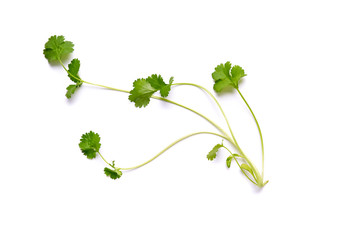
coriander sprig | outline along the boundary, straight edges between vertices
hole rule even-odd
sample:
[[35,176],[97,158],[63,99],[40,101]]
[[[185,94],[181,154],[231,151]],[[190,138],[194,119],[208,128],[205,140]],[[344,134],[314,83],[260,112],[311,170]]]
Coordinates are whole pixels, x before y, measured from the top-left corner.
[[232,67],[230,62],[226,62],[225,64],[221,64],[216,67],[215,70],[212,74],[212,76],[215,82],[214,86],[214,90],[217,92],[221,92],[224,88],[229,87],[235,88],[245,103],[252,115],[256,124],[259,134],[261,143],[262,155],[262,173],[261,175],[263,179],[264,175],[264,147],[262,133],[258,122],[253,111],[247,102],[242,94],[239,89],[239,82],[242,77],[246,76],[245,71],[241,67],[236,65]]
[[[216,128],[221,133],[209,132],[197,132],[189,134],[176,140],[161,151],[152,158],[140,164],[133,167],[121,168],[115,166],[115,162],[109,163],[100,153],[100,135],[91,131],[82,135],[79,145],[80,149],[87,158],[92,159],[99,155],[110,168],[105,167],[104,173],[112,179],[116,179],[122,177],[122,171],[131,170],[141,167],[149,163],[176,144],[190,137],[201,134],[210,134],[219,137],[229,143],[236,149],[237,153],[231,152],[229,148],[225,146],[223,142],[214,146],[207,156],[210,161],[214,160],[220,148],[226,149],[231,154],[226,160],[227,167],[230,168],[232,161],[235,161],[244,175],[257,186],[262,187],[268,182],[264,180],[264,151],[262,134],[257,120],[251,108],[239,90],[239,82],[242,77],[246,76],[245,72],[241,67],[236,65],[232,67],[230,62],[218,65],[212,75],[215,82],[213,87],[216,92],[220,92],[229,87],[235,88],[249,109],[256,123],[260,136],[262,152],[262,173],[260,174],[256,167],[244,153],[238,144],[227,117],[216,97],[207,89],[199,85],[192,83],[174,83],[174,79],[172,76],[166,84],[161,75],[154,74],[146,78],[139,78],[133,82],[133,89],[129,91],[85,81],[79,77],[80,62],[77,58],[73,59],[66,68],[63,61],[68,55],[74,51],[74,43],[65,40],[64,36],[55,36],[50,37],[43,52],[46,59],[50,62],[57,62],[64,68],[69,78],[74,84],[70,84],[66,89],[66,97],[71,98],[84,83],[129,94],[129,100],[134,103],[137,108],[146,107],[149,103],[151,98],[167,102],[188,110],[203,118]],[[206,116],[195,110],[174,101],[167,99],[172,86],[182,86],[184,85],[192,86],[199,88],[209,95],[218,107],[226,122],[230,135],[217,124]],[[160,96],[153,95],[159,92]],[[243,162],[240,165],[239,161]]]
[[115,167],[115,163],[113,160],[112,164],[105,160],[105,158],[101,155],[100,150],[101,145],[100,141],[100,137],[98,133],[95,133],[91,131],[90,132],[83,134],[80,140],[79,147],[84,155],[89,159],[93,159],[96,158],[97,154],[101,156],[101,157],[112,169],[105,167],[104,171],[105,175],[109,176],[110,178],[115,179],[119,178],[123,175],[119,168]]

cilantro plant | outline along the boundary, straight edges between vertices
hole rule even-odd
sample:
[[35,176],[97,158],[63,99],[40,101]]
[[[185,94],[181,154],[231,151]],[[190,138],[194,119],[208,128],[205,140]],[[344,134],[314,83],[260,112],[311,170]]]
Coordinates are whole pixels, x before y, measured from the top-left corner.
[[[226,165],[229,169],[233,160],[244,175],[253,183],[259,187],[263,187],[268,181],[264,181],[264,152],[263,139],[259,124],[252,110],[239,89],[239,83],[240,79],[246,76],[244,69],[237,65],[232,66],[230,62],[216,66],[212,76],[214,82],[213,89],[218,93],[229,88],[234,89],[245,103],[254,119],[259,133],[262,153],[262,171],[260,172],[240,147],[234,135],[228,120],[220,104],[214,95],[207,89],[199,85],[192,83],[174,83],[174,77],[171,77],[167,84],[160,75],[154,74],[146,78],[139,78],[133,82],[133,89],[129,91],[85,81],[79,76],[80,62],[76,57],[66,67],[63,62],[69,54],[74,51],[74,44],[63,37],[54,35],[49,38],[45,45],[43,52],[46,59],[52,63],[58,63],[63,67],[72,83],[67,87],[65,96],[70,99],[83,84],[87,84],[129,94],[129,100],[134,103],[136,107],[140,108],[148,105],[151,99],[155,99],[167,102],[188,110],[203,118],[215,127],[218,132],[195,132],[182,137],[173,142],[155,156],[139,165],[127,168],[121,167],[116,167],[114,161],[110,163],[104,158],[100,152],[101,143],[99,134],[91,131],[82,135],[80,140],[79,147],[83,154],[89,159],[94,159],[99,155],[108,166],[104,168],[105,175],[113,179],[117,179],[121,177],[123,171],[135,169],[143,166],[149,163],[176,144],[190,137],[201,134],[207,134],[216,136],[220,138],[222,142],[215,145],[206,156],[208,160],[213,161],[216,157],[218,151],[222,148],[227,151],[229,155],[226,160]],[[229,134],[213,121],[199,112],[174,101],[167,99],[172,86],[178,86],[185,85],[192,86],[202,90],[208,94],[216,104],[226,122]],[[232,152],[226,144],[233,146],[236,152]],[[160,96],[154,95],[158,92]]]

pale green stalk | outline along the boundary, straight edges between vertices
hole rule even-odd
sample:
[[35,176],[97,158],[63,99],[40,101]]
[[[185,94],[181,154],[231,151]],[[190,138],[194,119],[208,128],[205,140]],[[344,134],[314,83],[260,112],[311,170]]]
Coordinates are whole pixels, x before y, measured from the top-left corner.
[[259,125],[250,107],[238,89],[237,90],[240,94],[244,100],[246,104],[250,110],[257,124],[259,131],[261,140],[262,152],[262,172],[261,177],[259,172],[255,166],[250,160],[244,153],[237,142],[225,113],[224,112],[220,104],[212,93],[205,88],[199,85],[191,83],[175,83],[172,85],[185,85],[194,86],[203,90],[212,98],[217,105],[221,112],[226,122],[232,137],[233,141],[232,143],[234,146],[239,152],[243,157],[244,159],[253,170],[254,173],[259,181],[256,185],[261,186],[263,186],[264,166],[264,152],[262,135],[260,129]]
[[130,170],[138,168],[143,166],[149,163],[155,159],[170,148],[176,144],[192,136],[200,134],[210,134],[218,136],[225,139],[229,141],[231,141],[231,139],[227,139],[226,137],[216,133],[210,132],[194,132],[196,133],[189,134],[175,141],[169,145],[164,149],[152,158],[145,162],[139,165],[133,167],[127,168],[119,168],[119,170]]
[[264,147],[262,133],[258,122],[251,108],[238,88],[237,89],[236,87],[237,91],[247,106],[251,113],[255,121],[259,134],[261,143],[262,157],[262,173],[261,175],[263,179],[264,177]]
[[[227,147],[223,145],[223,149],[224,148],[231,154],[233,158],[236,162],[240,169],[243,173],[248,179],[249,180],[256,185],[259,185],[253,181],[245,172],[241,167],[241,166],[238,161],[234,155]],[[255,181],[257,180],[255,179],[254,179]]]
[[[176,144],[186,139],[195,135],[204,134],[209,134],[217,136],[222,138],[230,142],[231,142],[231,139],[229,139],[226,137],[220,134],[211,132],[194,132],[196,133],[192,133],[178,139],[169,145],[153,157],[147,161],[141,164],[137,165],[133,167],[125,168],[116,168],[119,170],[131,170],[139,168],[151,162]],[[99,152],[98,152],[101,157],[105,162],[111,166],[113,166],[107,162]]]
[[104,158],[100,152],[101,151],[96,152],[98,153],[105,163],[112,167],[114,166],[112,165]]
[[[172,85],[185,85],[194,86],[201,89],[207,93],[214,101],[217,105],[221,112],[225,120],[235,144],[236,145],[238,146],[238,144],[232,130],[228,120],[220,104],[213,94],[210,91],[203,87],[199,85],[191,83],[175,83]],[[241,149],[240,150],[242,153]]]

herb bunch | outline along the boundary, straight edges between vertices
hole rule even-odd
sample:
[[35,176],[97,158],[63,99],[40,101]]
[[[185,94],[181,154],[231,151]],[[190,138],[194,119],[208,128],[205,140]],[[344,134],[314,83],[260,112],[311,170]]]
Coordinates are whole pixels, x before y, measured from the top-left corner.
[[[67,67],[64,65],[63,61],[68,55],[74,51],[74,44],[63,37],[54,35],[50,37],[46,43],[43,52],[46,59],[52,63],[58,63],[63,67],[72,83],[67,87],[65,96],[70,99],[83,84],[87,84],[129,94],[129,100],[134,103],[136,107],[140,108],[148,105],[151,99],[157,99],[186,109],[201,117],[213,125],[218,132],[195,132],[182,137],[173,142],[152,158],[136,166],[126,168],[122,168],[115,166],[115,161],[108,162],[100,152],[101,143],[99,134],[92,131],[85,133],[81,136],[79,147],[83,154],[89,159],[94,159],[99,155],[108,166],[104,168],[105,175],[113,179],[117,179],[121,177],[124,171],[135,169],[143,166],[149,163],[176,144],[190,137],[201,134],[207,134],[214,135],[220,138],[222,142],[215,145],[206,156],[208,160],[213,161],[216,157],[218,151],[222,148],[227,151],[229,155],[226,160],[226,165],[229,169],[233,160],[241,171],[251,182],[259,187],[263,187],[268,181],[264,181],[264,152],[263,139],[259,124],[252,110],[239,89],[239,81],[246,76],[244,69],[237,65],[232,66],[230,62],[217,65],[212,75],[214,81],[213,90],[218,93],[229,88],[235,89],[245,103],[254,118],[259,133],[262,153],[262,169],[261,173],[246,155],[240,147],[234,135],[228,120],[220,104],[214,95],[207,89],[199,85],[192,83],[174,83],[174,79],[172,76],[166,84],[161,75],[154,74],[145,78],[139,78],[133,82],[133,89],[129,91],[102,85],[85,81],[79,76],[80,62],[77,58],[71,60]],[[166,98],[174,85],[180,86],[183,85],[193,86],[202,90],[208,94],[216,104],[225,120],[230,134],[229,134],[213,121],[197,111]],[[224,141],[235,148],[237,152],[233,152],[224,143]],[[157,92],[160,96],[155,95]]]

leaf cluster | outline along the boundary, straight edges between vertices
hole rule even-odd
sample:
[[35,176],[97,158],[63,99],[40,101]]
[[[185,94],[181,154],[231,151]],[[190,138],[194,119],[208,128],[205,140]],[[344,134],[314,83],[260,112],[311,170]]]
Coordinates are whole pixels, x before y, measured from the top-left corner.
[[82,135],[80,141],[79,146],[83,154],[89,159],[94,159],[99,151],[101,146],[99,134],[95,133],[92,131],[89,132]]
[[168,84],[166,84],[161,76],[162,75],[153,74],[145,79],[143,78],[138,79],[133,82],[133,88],[130,92],[129,99],[130,101],[135,103],[135,106],[141,108],[141,107],[145,107],[149,104],[151,96],[156,92],[159,91],[161,96],[163,97],[167,97],[168,96],[171,89],[171,86],[173,82],[173,77],[171,77]]
[[65,41],[65,40],[64,36],[57,36],[55,35],[50,37],[46,43],[44,48],[43,53],[45,57],[49,62],[58,61],[62,59],[74,51],[73,47],[75,47],[73,43],[69,41]]
[[221,64],[216,67],[214,72],[212,74],[212,78],[213,78],[215,82],[213,88],[216,92],[220,92],[224,89],[228,87],[232,87],[236,89],[238,88],[239,81],[242,77],[246,76],[244,69],[237,65],[235,65],[231,68],[231,64],[229,61],[224,64]]
[[66,96],[69,100],[71,97],[79,87],[81,87],[83,82],[81,80],[78,74],[79,73],[80,65],[80,61],[76,58],[71,61],[71,62],[68,66],[68,77],[71,78],[69,79],[75,83],[76,84],[72,84],[67,87],[67,89]]
[[[219,144],[216,144],[212,149],[207,155],[207,159],[211,161],[213,161],[215,159],[220,148],[226,148],[228,150],[223,144],[223,143]],[[231,155],[226,159],[226,164],[228,168],[230,168],[232,160],[236,160],[236,157],[242,157],[238,154],[235,154],[230,152]]]
[[[49,38],[45,45],[43,52],[46,59],[50,62],[59,61],[62,65],[62,59],[66,57],[66,56],[74,51],[74,44],[69,41],[65,41],[64,36],[58,36],[54,35]],[[77,89],[81,86],[83,82],[79,76],[80,63],[79,59],[73,59],[68,66],[68,70],[64,69],[68,72],[68,78],[76,84],[70,84],[66,89],[67,91],[65,95],[69,100]]]
[[116,179],[120,178],[122,176],[122,172],[119,169],[115,168],[114,170],[106,167],[105,169],[104,167],[104,172],[106,176],[110,177],[110,178],[115,180]]

